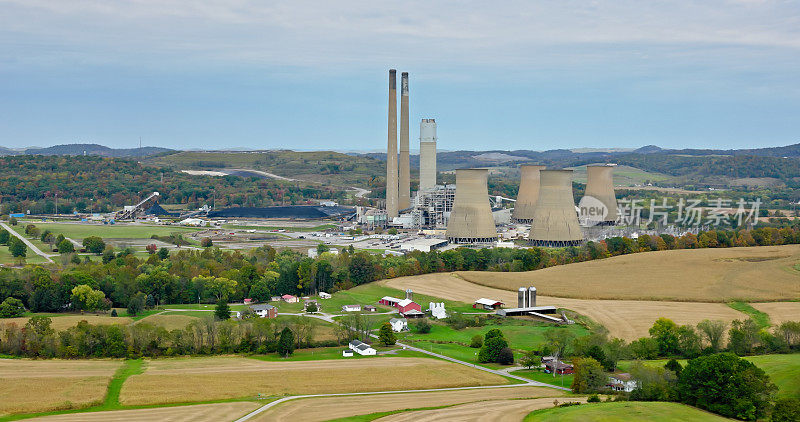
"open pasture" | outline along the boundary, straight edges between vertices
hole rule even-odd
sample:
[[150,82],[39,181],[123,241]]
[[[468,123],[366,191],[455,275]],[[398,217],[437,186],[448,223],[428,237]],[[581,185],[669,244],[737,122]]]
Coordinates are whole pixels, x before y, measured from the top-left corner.
[[165,236],[172,234],[182,234],[186,235],[201,229],[178,226],[170,226],[135,224],[120,224],[110,225],[99,223],[80,222],[70,223],[37,222],[33,223],[42,230],[49,230],[56,234],[61,234],[66,237],[71,238],[79,242],[84,238],[90,236],[98,236],[102,238],[125,239],[149,239],[152,235]]
[[[572,310],[588,317],[607,328],[611,335],[630,341],[643,336],[648,336],[648,330],[659,316],[669,318],[679,324],[695,324],[705,319],[718,319],[728,321],[735,319],[746,319],[748,316],[721,303],[703,303],[631,300],[589,300],[542,296],[538,296],[538,305],[551,305]],[[388,286],[400,289],[410,288],[414,291],[461,302],[471,302],[478,298],[484,297],[503,301],[509,307],[515,307],[517,299],[515,291],[497,289],[468,282],[453,274],[440,273],[409,277],[404,277],[382,281]]]
[[30,419],[31,421],[62,422],[131,422],[148,421],[177,422],[181,421],[206,422],[231,421],[256,409],[262,403],[252,402],[231,402],[227,403],[220,403],[167,407],[161,407],[141,409],[62,414]]
[[332,393],[452,387],[507,384],[507,380],[499,376],[448,362],[424,358],[385,357],[370,359],[276,362],[272,362],[236,357],[215,357],[211,358],[186,358],[150,360],[144,373],[131,376],[122,387],[120,402],[125,405],[142,405],[253,397],[259,394],[266,395]]
[[541,295],[580,299],[598,299],[653,300],[701,302],[724,302],[737,300],[746,302],[794,300],[800,297],[800,272],[793,267],[800,261],[800,245],[659,251],[633,254],[552,267],[528,272],[457,272],[459,276],[473,283],[504,290],[516,291],[520,286],[535,285]]
[[121,365],[121,361],[101,360],[85,360],[79,361],[53,360],[0,359],[0,415],[16,413],[28,413],[84,407],[102,402],[105,396],[108,384],[117,368]]
[[[563,396],[564,392],[549,388],[535,387],[506,387],[502,388],[487,388],[463,390],[352,396],[346,397],[329,397],[302,399],[285,402],[253,418],[253,422],[288,422],[302,420],[308,422],[318,422],[364,414],[366,410],[373,412],[387,412],[424,407],[446,406],[488,400],[553,397]],[[545,399],[552,403],[553,399]]]
[[[56,331],[62,331],[75,326],[80,322],[84,320],[93,325],[112,325],[116,324],[125,325],[131,323],[133,319],[126,317],[113,317],[106,315],[80,315],[68,314],[58,315],[48,314],[51,318],[51,327]],[[6,324],[16,324],[21,327],[25,325],[30,317],[19,317],[13,318],[0,319],[0,327]]]
[[[442,421],[465,422],[472,421],[476,422],[488,420],[502,422],[517,422],[522,420],[526,415],[535,410],[553,408],[555,398],[541,398],[514,400],[487,400],[437,409],[412,411],[399,413],[376,419],[382,422],[437,422]],[[556,399],[560,402],[570,401],[577,402],[584,402],[586,398],[574,397]]]
[[614,402],[610,403],[591,403],[574,406],[541,410],[531,413],[523,420],[527,422],[548,422],[553,421],[564,422],[579,421],[584,422],[617,421],[630,420],[654,422],[669,422],[673,421],[696,422],[730,421],[731,420],[693,407],[671,402]]

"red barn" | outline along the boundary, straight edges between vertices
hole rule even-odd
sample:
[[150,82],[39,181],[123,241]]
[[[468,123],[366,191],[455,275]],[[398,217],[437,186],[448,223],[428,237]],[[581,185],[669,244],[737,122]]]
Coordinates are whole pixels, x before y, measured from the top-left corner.
[[405,314],[412,310],[412,309],[417,311],[421,313],[421,306],[409,299],[405,299],[399,302],[398,302],[396,306],[400,314]]

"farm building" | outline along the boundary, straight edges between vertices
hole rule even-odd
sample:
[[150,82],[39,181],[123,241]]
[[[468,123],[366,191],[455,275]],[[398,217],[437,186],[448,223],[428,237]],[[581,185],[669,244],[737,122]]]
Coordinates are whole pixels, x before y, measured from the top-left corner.
[[265,318],[277,318],[277,310],[274,306],[267,304],[258,304],[256,305],[251,305],[250,308],[252,310],[260,317]]
[[638,381],[632,379],[631,375],[628,373],[621,373],[609,376],[609,381],[607,385],[611,390],[618,391],[630,392],[638,387]]
[[429,309],[428,309],[431,313],[432,318],[441,319],[447,318],[447,313],[446,315],[445,307],[443,302],[441,303],[429,302]]
[[345,312],[360,312],[362,309],[361,305],[357,304],[353,305],[343,305],[342,307],[342,311]]
[[280,296],[272,296],[270,299],[270,301],[274,301],[273,302],[277,301],[281,301],[282,299],[282,297]]
[[377,310],[378,309],[374,306],[370,305],[365,305],[363,308],[364,311],[369,312],[376,312]]
[[344,349],[342,353],[343,357],[352,357],[353,355],[353,350],[348,349]]
[[405,316],[405,315],[410,313],[410,311],[415,310],[421,314],[422,313],[421,306],[410,299],[405,299],[399,302],[398,302],[396,306],[400,314]]
[[349,343],[349,348],[355,352],[361,355],[368,356],[372,355],[376,355],[377,351],[369,346],[369,345],[358,340],[354,340]]
[[403,299],[396,298],[387,296],[381,298],[378,303],[384,305],[390,306],[393,307],[397,307],[397,304],[403,300]]
[[319,295],[320,299],[329,299],[332,297],[331,294],[324,292],[319,292]]
[[473,303],[473,308],[479,309],[494,310],[499,309],[504,303],[500,301],[491,299],[483,298],[479,298],[481,299],[476,300],[474,304]]
[[299,299],[295,296],[287,294],[281,296],[281,299],[287,303],[295,303],[299,302]]
[[403,318],[392,318],[388,321],[394,332],[399,332],[407,330],[408,328],[407,320]]
[[569,364],[556,360],[552,360],[544,363],[545,370],[543,371],[550,374],[555,373],[560,375],[573,374],[574,370],[573,365]]

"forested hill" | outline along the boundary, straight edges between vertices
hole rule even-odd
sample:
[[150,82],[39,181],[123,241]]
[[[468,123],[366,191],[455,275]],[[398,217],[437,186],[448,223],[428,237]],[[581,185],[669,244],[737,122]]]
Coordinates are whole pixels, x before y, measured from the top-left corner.
[[145,157],[173,151],[172,149],[157,147],[148,147],[124,149],[117,149],[95,144],[65,144],[42,148],[30,148],[23,150],[16,150],[0,147],[0,155],[72,155],[76,156],[83,155],[90,155],[110,157]]
[[764,148],[729,150],[699,149],[664,149],[651,145],[632,151],[640,154],[661,153],[676,155],[707,156],[712,155],[747,156],[778,157],[800,157],[800,144],[787,145],[789,146]]

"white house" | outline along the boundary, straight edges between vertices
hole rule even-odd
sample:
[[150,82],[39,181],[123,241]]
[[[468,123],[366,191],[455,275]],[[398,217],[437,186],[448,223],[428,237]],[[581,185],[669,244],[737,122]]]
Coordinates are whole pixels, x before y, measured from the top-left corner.
[[342,353],[343,357],[352,357],[353,355],[353,350],[348,349],[344,349]]
[[376,350],[372,348],[368,345],[358,340],[354,340],[349,343],[349,348],[355,352],[361,355],[367,356],[376,355]]
[[609,376],[609,381],[608,385],[612,390],[617,391],[631,392],[638,387],[638,381],[632,379],[631,375],[628,373],[621,373]]
[[342,311],[347,312],[359,312],[361,311],[361,307],[360,303],[355,305],[343,305],[342,307]]
[[404,318],[390,318],[389,322],[393,331],[395,332],[399,332],[407,330],[408,328],[407,320]]
[[442,319],[447,318],[447,315],[443,301],[442,303],[429,302],[429,310],[434,318],[438,319]]
[[330,299],[332,297],[331,294],[324,292],[319,292],[319,297],[322,299]]

